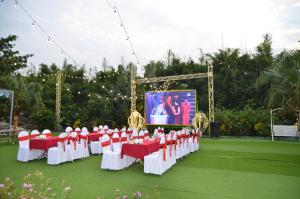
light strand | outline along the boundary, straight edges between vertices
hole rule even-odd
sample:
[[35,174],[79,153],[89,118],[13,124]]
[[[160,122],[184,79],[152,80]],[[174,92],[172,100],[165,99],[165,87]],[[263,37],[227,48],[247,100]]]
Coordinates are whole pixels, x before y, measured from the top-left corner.
[[23,12],[32,20],[32,27],[36,27],[35,26],[39,28],[41,32],[42,32],[46,35],[47,39],[47,42],[50,43],[50,41],[58,48],[62,55],[66,56],[74,62],[74,66],[78,66],[79,65],[77,61],[61,46],[49,35],[46,31],[38,22],[25,8],[18,0],[15,0],[15,2],[14,6],[16,7],[20,7]]

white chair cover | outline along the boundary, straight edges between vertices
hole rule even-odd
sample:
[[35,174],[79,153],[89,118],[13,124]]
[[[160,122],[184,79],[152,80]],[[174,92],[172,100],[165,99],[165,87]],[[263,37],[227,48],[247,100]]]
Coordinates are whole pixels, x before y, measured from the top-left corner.
[[26,131],[22,131],[18,134],[19,146],[17,158],[18,161],[27,162],[30,160],[30,156],[29,143],[30,138],[28,132]]
[[67,134],[67,136],[71,136],[69,135],[73,132],[73,128],[71,127],[67,127],[65,130],[65,131]]
[[76,130],[74,131],[78,134],[76,135],[80,135],[81,131],[82,130],[78,127],[74,129]]
[[[45,151],[43,150],[34,149],[30,150],[30,160],[38,159],[38,158],[42,157]],[[32,139],[37,137],[41,134],[40,133],[38,130],[33,130],[30,134],[30,139]]]
[[[91,154],[99,154],[99,148],[100,144],[99,140],[97,141],[91,141],[90,144]],[[99,133],[99,131],[98,127],[94,127],[93,129],[93,133]]]
[[61,133],[59,136],[59,141],[58,139],[57,147],[53,147],[49,148],[48,152],[47,163],[50,165],[56,165],[64,162],[67,161],[67,150],[66,148],[68,140],[67,139],[67,133]]
[[77,150],[78,146],[78,136],[76,132],[72,132],[69,137],[69,144],[67,146],[67,161],[75,161],[73,160],[77,159],[77,154],[78,154]]
[[42,131],[42,135],[45,135],[47,137],[51,137],[52,135],[51,131],[48,129],[46,129]]
[[88,135],[89,133],[86,128],[85,130],[83,127],[81,134],[80,135],[79,144],[78,148],[80,152],[80,157],[83,158],[89,157],[88,141]]
[[[163,147],[157,152],[151,154],[144,157],[144,173],[150,173],[158,175],[162,175],[166,170],[166,161],[164,160],[164,156],[167,153],[166,148]],[[165,145],[165,139],[163,136],[160,141],[161,146],[162,145]]]
[[112,136],[112,150],[118,152],[122,151],[121,150],[120,141],[119,134],[116,132],[114,132]]

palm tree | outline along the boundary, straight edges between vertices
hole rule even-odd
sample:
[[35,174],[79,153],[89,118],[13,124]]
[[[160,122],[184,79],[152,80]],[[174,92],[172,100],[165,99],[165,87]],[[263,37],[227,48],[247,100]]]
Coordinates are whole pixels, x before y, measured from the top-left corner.
[[285,113],[292,112],[300,109],[300,50],[293,50],[289,51],[284,51],[277,56],[273,65],[272,68],[265,69],[259,77],[257,81],[257,87],[269,85],[268,97],[266,102],[268,107],[272,108],[273,107],[283,107]]

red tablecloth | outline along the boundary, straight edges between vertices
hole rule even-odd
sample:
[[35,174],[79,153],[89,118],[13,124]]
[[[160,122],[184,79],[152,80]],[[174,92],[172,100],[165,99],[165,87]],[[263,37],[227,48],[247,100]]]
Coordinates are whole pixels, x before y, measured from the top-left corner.
[[58,138],[59,137],[50,137],[46,138],[34,138],[30,140],[29,144],[29,148],[32,149],[48,150],[50,147],[54,147],[57,146]]
[[147,141],[141,144],[131,144],[127,143],[122,145],[121,156],[126,155],[139,159],[144,159],[144,155],[145,156],[151,153],[159,150],[160,146],[158,141]]
[[100,134],[98,133],[90,133],[86,136],[88,136],[88,140],[89,142],[94,141],[99,141]]

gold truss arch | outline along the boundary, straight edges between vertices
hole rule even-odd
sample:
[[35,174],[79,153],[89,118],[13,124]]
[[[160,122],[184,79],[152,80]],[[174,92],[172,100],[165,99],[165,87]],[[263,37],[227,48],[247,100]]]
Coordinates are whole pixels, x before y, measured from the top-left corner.
[[[137,112],[136,107],[136,98],[137,100],[136,92],[136,88],[138,84],[152,83],[155,82],[176,81],[189,79],[208,78],[208,91],[209,115],[209,119],[208,117],[209,122],[213,122],[214,120],[214,94],[213,73],[213,67],[211,63],[209,63],[207,73],[199,73],[182,75],[170,76],[158,77],[148,78],[136,79],[136,68],[134,67],[131,68],[131,111],[133,112]],[[133,120],[138,120],[141,118],[133,118],[133,114],[132,113],[128,120],[135,121]],[[131,124],[128,126],[133,127]]]

